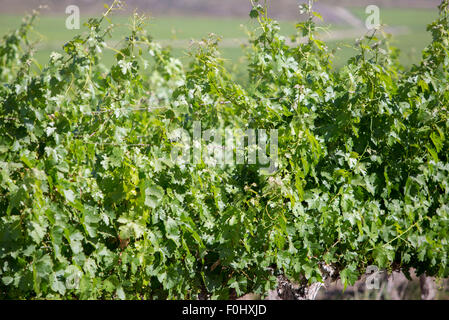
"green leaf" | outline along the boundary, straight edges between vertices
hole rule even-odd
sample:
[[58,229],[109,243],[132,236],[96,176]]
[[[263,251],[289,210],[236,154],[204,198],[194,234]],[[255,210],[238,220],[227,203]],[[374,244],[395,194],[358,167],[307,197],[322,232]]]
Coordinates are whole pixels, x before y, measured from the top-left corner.
[[72,202],[72,204],[75,200],[75,195],[73,191],[69,189],[67,190],[63,190],[63,192],[65,197],[68,202]]
[[4,276],[6,277],[2,277],[2,282],[5,283],[3,284],[7,286],[11,284],[14,280],[14,278],[9,276]]
[[49,255],[46,255],[41,258],[35,262],[34,266],[36,271],[37,276],[43,278],[47,278],[48,276],[52,271],[53,263]]
[[164,192],[162,188],[158,186],[154,185],[145,189],[145,205],[151,208],[155,209],[162,199]]
[[341,280],[343,284],[344,288],[345,291],[348,285],[349,285],[353,286],[358,279],[359,275],[359,273],[354,265],[349,265],[351,266],[347,267],[342,271],[340,273]]
[[118,287],[120,288],[117,288],[116,293],[118,299],[122,300],[126,300],[126,296],[124,291],[122,287]]
[[257,9],[255,8],[253,8],[250,12],[250,17],[253,18],[253,19],[258,17],[259,15],[259,13]]
[[64,282],[58,279],[58,275],[54,273],[53,273],[51,277],[50,278],[50,286],[52,290],[64,296],[66,292],[66,288]]

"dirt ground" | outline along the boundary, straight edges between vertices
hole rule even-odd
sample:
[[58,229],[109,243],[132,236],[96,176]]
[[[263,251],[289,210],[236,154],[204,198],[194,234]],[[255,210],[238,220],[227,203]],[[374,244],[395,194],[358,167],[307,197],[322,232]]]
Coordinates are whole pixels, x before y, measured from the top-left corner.
[[[396,272],[389,274],[381,271],[378,275],[378,286],[373,286],[373,281],[364,276],[353,286],[350,286],[343,292],[343,286],[340,281],[326,284],[320,291],[317,296],[317,300],[405,300],[421,300],[421,291],[420,282],[412,270],[411,272],[412,281],[408,280],[403,273]],[[433,279],[435,286],[435,300],[449,300],[449,279],[437,280]],[[367,285],[371,282],[371,286]]]

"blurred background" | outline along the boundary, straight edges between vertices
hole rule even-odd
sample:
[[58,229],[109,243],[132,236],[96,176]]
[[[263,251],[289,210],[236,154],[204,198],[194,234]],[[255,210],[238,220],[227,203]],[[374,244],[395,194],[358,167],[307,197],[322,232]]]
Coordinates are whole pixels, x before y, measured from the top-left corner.
[[[163,45],[172,47],[174,55],[183,60],[189,61],[188,52],[191,40],[199,40],[212,32],[224,38],[219,46],[229,68],[234,71],[237,79],[244,79],[245,69],[239,67],[244,61],[244,47],[247,40],[245,28],[252,30],[257,27],[256,22],[248,17],[251,5],[249,0],[126,0],[126,7],[121,11],[113,13],[112,22],[117,25],[111,41],[116,47],[127,37],[130,14],[134,12],[144,13],[149,17],[148,32]],[[365,22],[369,14],[365,12],[367,5],[377,5],[380,9],[380,18],[385,30],[393,36],[392,44],[401,50],[400,60],[405,67],[409,67],[420,60],[422,50],[432,39],[425,27],[437,17],[439,0],[320,0],[313,8],[322,15],[320,37],[328,43],[329,48],[334,49],[334,64],[337,69],[345,64],[348,58],[357,53],[353,47],[356,39],[367,33]],[[105,11],[104,3],[111,3],[111,0],[0,0],[0,36],[18,27],[24,15],[43,5],[34,36],[39,42],[36,60],[41,67],[45,65],[52,51],[62,52],[62,45],[78,34],[87,31],[82,25],[88,18],[97,16]],[[396,273],[389,277],[384,274],[379,290],[367,290],[364,278],[344,292],[341,283],[337,282],[320,291],[317,299],[420,299],[420,286],[418,278],[413,277],[413,281],[408,281],[403,274]],[[297,0],[268,0],[269,15],[279,21],[282,34],[288,37],[295,34],[295,23],[306,17],[300,15],[298,5],[305,1]],[[81,30],[70,30],[66,28],[66,8],[69,4],[80,7]],[[436,283],[436,299],[449,299],[449,284],[446,280]],[[114,61],[113,52],[105,52],[103,63],[108,64]]]
[[[249,18],[250,0],[126,0],[126,9],[115,14],[113,22],[118,25],[112,40],[118,41],[126,37],[129,14],[136,10],[150,17],[148,28],[150,34],[164,45],[171,46],[176,56],[182,59],[188,59],[185,52],[191,39],[200,39],[212,32],[222,37],[221,47],[223,55],[235,69],[243,55],[242,45],[246,39],[245,28],[253,29],[257,24]],[[406,67],[420,60],[421,51],[431,39],[426,27],[437,15],[438,0],[319,0],[314,7],[323,17],[322,28],[322,38],[327,41],[330,48],[336,50],[334,61],[336,68],[342,65],[356,52],[351,47],[357,38],[366,33],[365,21],[369,15],[364,11],[368,5],[377,5],[380,9],[381,23],[385,24],[385,30],[394,36],[393,44],[401,49],[401,61]],[[111,3],[111,0],[0,0],[0,34],[4,34],[19,25],[24,14],[30,13],[41,5],[46,5],[47,9],[41,9],[41,17],[37,28],[38,34],[42,39],[36,58],[43,65],[52,51],[60,51],[64,43],[83,30],[69,30],[64,26],[68,15],[65,8],[69,5],[77,5],[80,9],[81,22],[104,11],[104,3]],[[279,21],[283,35],[288,36],[295,34],[295,23],[303,18],[299,13],[298,5],[306,0],[268,0],[270,16]],[[113,61],[112,53],[105,56],[105,62]]]

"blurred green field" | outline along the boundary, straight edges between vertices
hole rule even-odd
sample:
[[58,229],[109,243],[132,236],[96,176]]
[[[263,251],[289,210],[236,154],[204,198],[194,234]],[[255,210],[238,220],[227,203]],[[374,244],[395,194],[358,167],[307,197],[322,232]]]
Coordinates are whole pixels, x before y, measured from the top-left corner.
[[[401,50],[401,62],[405,65],[410,65],[419,61],[421,57],[421,51],[431,42],[432,38],[430,33],[426,31],[427,25],[434,21],[438,17],[438,13],[437,9],[417,9],[391,8],[390,9],[381,11],[381,23],[390,26],[406,26],[409,30],[409,34],[399,35],[393,37],[393,44]],[[353,9],[352,12],[357,16],[361,18],[366,16],[363,9]]]
[[[178,44],[174,49],[174,54],[183,59],[188,59],[186,52],[188,48],[187,44],[189,39],[201,39],[210,33],[214,33],[226,39],[246,39],[244,27],[253,29],[257,27],[255,21],[250,19],[230,18],[182,17],[157,17],[149,19],[148,30],[153,37],[166,43],[173,41]],[[391,27],[404,27],[408,28],[408,33],[394,36],[393,44],[401,49],[401,62],[407,66],[418,61],[422,50],[431,40],[430,34],[426,31],[426,27],[437,15],[436,9],[406,9],[402,8],[394,9],[381,9],[381,16],[382,22]],[[37,26],[35,37],[43,37],[35,59],[43,66],[52,51],[62,51],[63,44],[79,33],[85,31],[84,27],[79,30],[68,30],[65,26],[65,16],[40,16]],[[335,66],[338,67],[346,63],[347,59],[356,52],[349,47],[354,43],[355,39],[349,38],[344,40],[330,41],[329,48],[338,48],[335,58]],[[231,41],[226,41],[222,46],[223,57],[234,63],[240,61],[244,51],[238,44]],[[116,16],[111,19],[116,26],[112,41],[116,43],[124,39],[127,35],[129,18],[124,16]],[[0,35],[4,34],[20,25],[22,17],[0,14]],[[281,31],[286,37],[295,33],[294,21],[280,21]],[[354,8],[350,10],[363,21],[366,15],[363,9]],[[339,25],[329,26],[329,30],[350,30],[351,26]],[[103,63],[110,64],[113,60],[113,52],[106,52]],[[186,43],[185,49],[178,43]]]
[[[246,38],[245,27],[252,29],[258,27],[252,19],[224,18],[219,19],[202,17],[156,17],[149,18],[147,29],[149,33],[154,39],[166,42],[184,40],[187,44],[190,39],[199,40],[207,36],[211,33],[217,34],[224,39]],[[81,20],[81,30],[68,30],[65,26],[65,21],[66,17],[46,16],[40,16],[37,24],[35,38],[41,37],[42,41],[39,47],[39,51],[36,56],[37,60],[41,63],[45,63],[49,55],[53,51],[61,51],[63,44],[78,34],[87,31],[83,24],[87,19]],[[115,16],[110,19],[115,26],[111,41],[118,42],[125,39],[129,33],[130,18],[125,16]],[[23,17],[18,16],[0,15],[0,34],[3,35],[19,26]],[[242,50],[238,47],[233,46],[229,48],[223,47],[224,51],[223,54],[228,59],[238,59],[242,54]],[[280,22],[281,28],[288,34],[295,33],[294,22]],[[186,56],[184,50],[178,47],[174,49],[175,54],[180,57]],[[106,63],[112,61],[112,53],[104,58]]]

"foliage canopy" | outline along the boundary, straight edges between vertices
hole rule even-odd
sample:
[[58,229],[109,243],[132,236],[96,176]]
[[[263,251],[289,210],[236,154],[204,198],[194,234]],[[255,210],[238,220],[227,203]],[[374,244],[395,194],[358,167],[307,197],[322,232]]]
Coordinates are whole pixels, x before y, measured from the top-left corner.
[[[135,14],[130,22],[130,35],[120,43],[120,49],[110,48],[106,41],[112,30],[107,17],[115,7],[108,8],[103,17],[87,22],[88,32],[64,44],[64,54],[53,53],[44,69],[36,72],[33,63],[34,44],[28,39],[36,15],[26,18],[20,29],[2,38],[0,53],[0,298],[127,299],[196,299],[200,293],[214,299],[253,292],[264,294],[275,287],[278,274],[305,285],[323,281],[325,266],[330,266],[346,285],[354,283],[370,264],[390,270],[414,268],[431,276],[448,277],[449,227],[449,76],[449,29],[448,0],[441,2],[439,19],[428,27],[434,39],[423,52],[421,63],[406,69],[397,62],[398,53],[381,31],[371,32],[357,42],[358,53],[339,70],[332,68],[332,52],[317,38],[312,8],[304,6],[311,18],[297,24],[298,33],[292,46],[279,32],[278,24],[268,17],[266,8],[255,0],[250,16],[259,21],[259,28],[250,32],[247,54],[249,82],[239,85],[226,69],[219,51],[219,38],[213,35],[192,47],[190,64],[184,65],[145,33],[145,19]],[[211,166],[204,164],[177,165],[169,155],[177,143],[169,135],[180,126],[192,133],[192,121],[201,121],[203,128],[238,128],[277,129],[279,134],[277,171],[271,175],[260,174],[258,165]],[[100,64],[103,50],[116,50],[116,62],[110,69]]]

